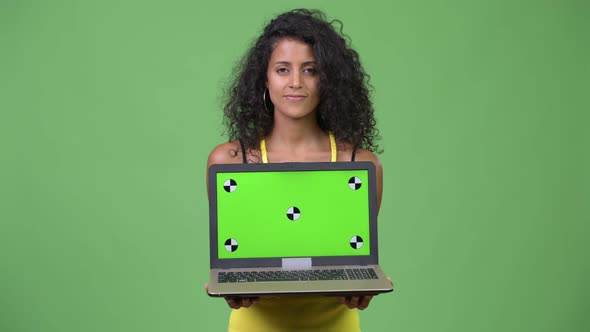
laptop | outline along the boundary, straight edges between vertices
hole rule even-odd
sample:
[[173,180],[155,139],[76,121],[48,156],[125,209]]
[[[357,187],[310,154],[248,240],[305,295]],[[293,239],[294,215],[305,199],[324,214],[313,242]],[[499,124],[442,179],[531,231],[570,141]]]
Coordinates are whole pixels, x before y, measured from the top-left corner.
[[210,276],[208,294],[215,297],[221,296],[242,297],[316,294],[346,296],[357,295],[372,295],[392,291],[393,287],[378,264],[378,245],[375,165],[370,162],[331,162],[291,163],[249,164],[216,164],[210,166],[208,176],[210,231]]

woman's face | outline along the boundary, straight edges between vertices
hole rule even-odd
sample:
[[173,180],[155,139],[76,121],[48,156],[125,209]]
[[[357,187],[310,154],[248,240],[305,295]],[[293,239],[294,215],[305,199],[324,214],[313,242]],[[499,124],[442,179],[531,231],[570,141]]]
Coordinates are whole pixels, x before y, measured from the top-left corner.
[[311,46],[299,40],[284,38],[277,43],[271,55],[267,70],[267,86],[275,111],[275,117],[282,116],[298,119],[310,116],[315,116],[315,110],[319,102],[319,74],[317,71],[317,63]]

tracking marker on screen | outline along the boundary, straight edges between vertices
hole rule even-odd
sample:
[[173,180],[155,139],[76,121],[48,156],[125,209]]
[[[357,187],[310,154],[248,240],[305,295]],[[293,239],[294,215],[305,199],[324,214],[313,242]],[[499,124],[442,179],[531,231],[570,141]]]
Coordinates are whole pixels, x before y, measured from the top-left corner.
[[356,177],[351,177],[348,182],[349,187],[353,190],[358,190],[362,186],[362,182],[360,178]]
[[225,245],[225,249],[229,252],[235,252],[238,248],[238,243],[236,239],[230,238],[231,239],[227,239],[224,244]]
[[286,214],[289,220],[295,221],[299,219],[301,214],[299,208],[292,206],[294,207],[290,207],[287,211],[287,214]]
[[234,192],[237,188],[237,183],[236,181],[232,179],[229,179],[224,182],[224,190],[227,192]]
[[363,245],[364,244],[363,240],[360,236],[356,235],[352,237],[350,241],[350,246],[354,249],[360,249]]

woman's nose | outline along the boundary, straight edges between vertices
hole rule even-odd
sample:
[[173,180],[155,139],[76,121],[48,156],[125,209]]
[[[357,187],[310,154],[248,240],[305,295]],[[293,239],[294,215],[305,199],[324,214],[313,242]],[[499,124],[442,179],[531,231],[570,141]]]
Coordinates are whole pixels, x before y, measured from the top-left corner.
[[293,71],[291,77],[290,87],[293,88],[300,88],[301,86],[300,73],[297,71]]

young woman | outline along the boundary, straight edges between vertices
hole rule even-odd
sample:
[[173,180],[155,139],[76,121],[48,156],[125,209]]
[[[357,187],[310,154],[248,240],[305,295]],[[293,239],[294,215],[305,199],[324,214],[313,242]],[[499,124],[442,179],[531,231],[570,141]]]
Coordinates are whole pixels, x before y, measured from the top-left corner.
[[[220,163],[261,163],[337,161],[371,161],[377,166],[378,207],[381,201],[382,183],[382,167],[374,153],[378,148],[376,141],[377,131],[365,73],[359,61],[359,57],[321,12],[299,9],[279,15],[269,23],[241,63],[224,108],[225,119],[230,141],[214,148],[208,159],[208,166]],[[310,296],[272,298],[225,298],[232,310],[229,326],[229,331],[304,331],[310,329],[317,331],[359,331],[358,310],[367,308],[372,296],[357,296],[345,298]]]

